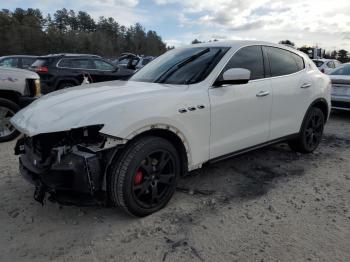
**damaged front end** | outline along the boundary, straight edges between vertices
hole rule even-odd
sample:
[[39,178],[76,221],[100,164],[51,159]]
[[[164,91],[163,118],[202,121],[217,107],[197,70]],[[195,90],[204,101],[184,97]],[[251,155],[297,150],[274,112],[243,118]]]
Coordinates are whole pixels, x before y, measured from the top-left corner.
[[97,125],[87,127],[79,128],[68,131],[44,134],[41,134],[31,137],[26,136],[18,140],[15,149],[15,154],[20,156],[19,161],[20,173],[36,187],[34,195],[35,200],[43,204],[46,194],[49,193],[49,200],[67,205],[72,204],[83,205],[102,204],[107,200],[106,193],[106,175],[108,167],[117,152],[123,145],[125,141],[121,139],[110,137],[99,132],[103,126],[101,125]]

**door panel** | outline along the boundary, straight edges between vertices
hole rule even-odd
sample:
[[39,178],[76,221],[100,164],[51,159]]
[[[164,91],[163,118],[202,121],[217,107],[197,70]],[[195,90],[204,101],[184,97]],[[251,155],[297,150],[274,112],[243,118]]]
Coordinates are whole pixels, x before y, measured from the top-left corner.
[[[235,151],[253,146],[267,141],[269,136],[269,129],[270,115],[272,100],[272,93],[269,79],[263,79],[259,80],[251,81],[247,84],[241,85],[234,85],[209,89],[209,95],[211,106],[211,117],[210,158],[218,157]],[[256,96],[262,91],[270,93],[265,96]]]
[[270,80],[265,78],[269,73],[266,67],[266,62],[263,56],[262,47],[257,45],[242,48],[237,51],[229,61],[219,76],[218,81],[223,80],[223,73],[227,70],[233,68],[243,68],[251,71],[250,81],[246,84],[232,85],[213,88],[209,89],[209,96],[211,104],[211,126],[210,149],[210,159],[217,157],[242,149],[266,142],[269,136],[270,115],[272,102],[272,93]]
[[305,69],[305,64],[303,58],[292,52],[283,49],[272,47],[263,47],[264,53],[267,53],[268,58],[271,68],[271,84],[273,95],[273,99],[271,115],[271,127],[269,140],[272,140],[293,134],[298,133],[307,108],[309,104],[308,102],[311,92],[313,83],[311,77],[309,77]]

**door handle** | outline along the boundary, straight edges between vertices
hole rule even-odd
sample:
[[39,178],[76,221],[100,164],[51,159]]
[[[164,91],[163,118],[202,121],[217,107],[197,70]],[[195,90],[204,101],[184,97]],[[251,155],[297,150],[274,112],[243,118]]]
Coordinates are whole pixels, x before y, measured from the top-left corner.
[[255,95],[258,97],[262,97],[270,95],[269,94],[269,92],[267,91],[261,91],[257,94]]
[[309,83],[305,83],[300,87],[304,89],[311,87],[311,84]]

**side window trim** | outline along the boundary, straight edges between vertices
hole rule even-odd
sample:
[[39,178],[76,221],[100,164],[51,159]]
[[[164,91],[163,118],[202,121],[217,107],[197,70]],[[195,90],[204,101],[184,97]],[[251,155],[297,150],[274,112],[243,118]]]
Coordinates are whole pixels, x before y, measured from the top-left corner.
[[268,53],[266,49],[266,46],[261,46],[263,54],[264,64],[265,78],[270,78],[272,77],[270,61],[268,55]]

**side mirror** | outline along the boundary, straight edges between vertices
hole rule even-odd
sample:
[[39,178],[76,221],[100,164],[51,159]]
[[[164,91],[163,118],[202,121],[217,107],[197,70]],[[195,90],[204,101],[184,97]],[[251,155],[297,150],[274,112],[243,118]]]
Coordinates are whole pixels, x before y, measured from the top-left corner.
[[222,80],[218,80],[215,82],[215,86],[230,85],[241,84],[245,84],[249,82],[251,73],[250,70],[249,70],[242,68],[233,68],[226,71],[225,71],[223,75]]

